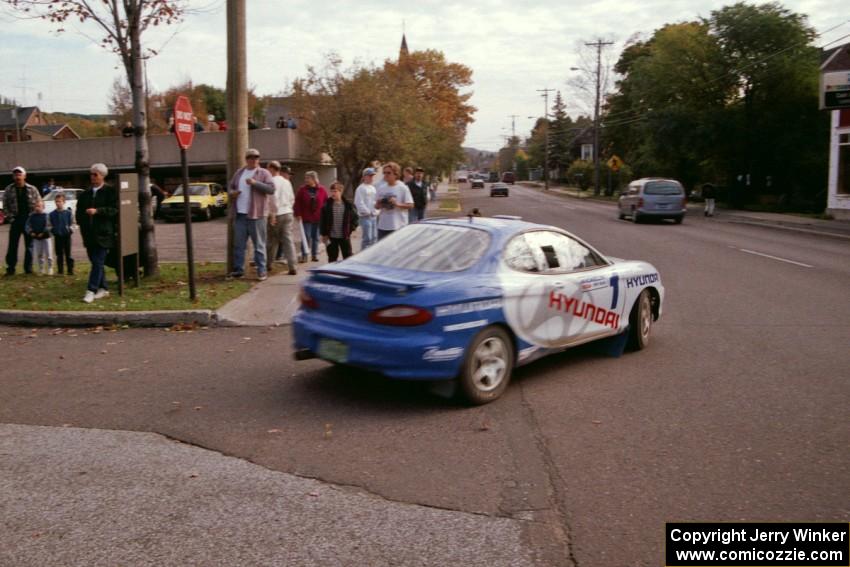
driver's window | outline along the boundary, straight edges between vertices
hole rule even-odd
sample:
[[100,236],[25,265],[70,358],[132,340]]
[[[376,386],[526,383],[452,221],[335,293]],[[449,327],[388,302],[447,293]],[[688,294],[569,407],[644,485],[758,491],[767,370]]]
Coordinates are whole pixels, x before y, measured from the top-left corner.
[[505,262],[512,268],[521,271],[531,273],[538,273],[545,270],[545,264],[542,260],[542,254],[535,254],[526,239],[526,234],[522,234],[513,238],[507,245],[505,251]]
[[543,271],[550,272],[566,272],[603,265],[604,261],[582,244],[562,233],[550,231],[535,231],[525,235],[533,254],[537,257],[541,257],[544,267]]

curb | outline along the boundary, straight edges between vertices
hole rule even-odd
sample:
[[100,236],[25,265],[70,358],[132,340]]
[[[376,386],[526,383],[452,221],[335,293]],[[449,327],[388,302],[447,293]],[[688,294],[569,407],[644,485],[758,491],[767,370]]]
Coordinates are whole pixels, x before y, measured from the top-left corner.
[[92,327],[90,326],[127,325],[137,327],[167,327],[179,324],[189,324],[193,323],[204,326],[216,325],[218,321],[216,312],[209,310],[196,310],[174,311],[99,312],[47,311],[0,310],[0,324],[17,326]]
[[762,221],[750,219],[743,217],[735,219],[730,218],[725,222],[770,228],[781,230],[805,233],[842,239],[850,240],[850,234],[844,234],[833,232],[812,229],[795,226],[790,226],[769,221]]

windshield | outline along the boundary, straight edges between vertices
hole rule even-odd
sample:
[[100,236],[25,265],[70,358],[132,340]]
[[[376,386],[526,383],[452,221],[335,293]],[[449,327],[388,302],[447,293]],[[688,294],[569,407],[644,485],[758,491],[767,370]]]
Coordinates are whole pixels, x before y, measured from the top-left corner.
[[469,268],[482,256],[490,241],[489,235],[482,230],[462,227],[431,224],[414,224],[403,228],[347,260],[354,263],[361,263],[428,272],[454,272]]
[[[209,186],[205,185],[196,185],[190,184],[189,189],[189,196],[210,196],[210,191]],[[176,196],[183,196],[183,189],[180,185],[175,191],[173,195]]]
[[653,182],[647,183],[644,189],[644,194],[649,195],[679,195],[683,193],[683,189],[678,183],[669,181],[661,181],[659,182]]

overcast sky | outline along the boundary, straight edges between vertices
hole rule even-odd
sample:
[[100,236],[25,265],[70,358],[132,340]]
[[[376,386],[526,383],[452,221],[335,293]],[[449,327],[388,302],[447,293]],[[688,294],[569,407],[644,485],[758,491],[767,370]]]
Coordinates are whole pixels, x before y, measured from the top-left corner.
[[[562,90],[571,115],[588,112],[592,99],[575,91],[567,82],[579,73],[569,69],[581,65],[581,44],[601,38],[615,43],[604,52],[614,63],[626,41],[636,35],[646,38],[664,24],[692,20],[733,2],[689,0],[598,1],[584,2],[548,0],[521,2],[514,0],[436,0],[402,1],[248,0],[248,80],[258,94],[279,94],[310,65],[319,66],[328,52],[337,51],[346,63],[381,63],[385,58],[397,58],[404,23],[410,50],[431,49],[441,50],[450,61],[463,63],[473,69],[472,102],[478,109],[464,145],[495,151],[511,131],[513,114],[517,134],[526,137],[534,121],[528,116],[542,116],[544,104],[536,90],[545,87]],[[100,37],[93,25],[68,26],[68,31],[57,35],[47,22],[17,20],[4,11],[0,16],[4,39],[0,44],[0,94],[26,105],[37,105],[49,112],[107,113],[108,95],[114,77],[124,74],[117,57],[77,32]],[[161,90],[185,80],[225,87],[226,74],[225,0],[198,0],[197,5],[206,7],[204,12],[188,16],[179,27],[149,33],[146,44],[161,51],[147,66],[151,89]],[[810,24],[822,35],[816,42],[820,46],[850,34],[850,16],[837,0],[786,0],[784,7],[808,15]]]

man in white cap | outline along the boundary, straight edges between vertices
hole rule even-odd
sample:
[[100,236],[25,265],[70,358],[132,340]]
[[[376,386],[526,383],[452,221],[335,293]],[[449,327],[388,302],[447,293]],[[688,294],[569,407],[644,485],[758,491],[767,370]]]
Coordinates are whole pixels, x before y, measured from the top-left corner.
[[270,207],[270,199],[275,190],[272,176],[269,171],[259,165],[260,153],[257,149],[249,148],[245,154],[246,165],[235,172],[228,186],[229,202],[231,207],[235,207],[234,236],[234,262],[233,271],[227,276],[238,279],[244,275],[246,246],[248,239],[251,239],[254,249],[254,259],[259,281],[267,280],[266,242],[267,232],[267,218]]
[[15,274],[18,256],[18,246],[22,234],[25,242],[24,271],[28,274],[32,274],[32,241],[30,236],[26,233],[25,226],[30,213],[35,209],[36,205],[41,199],[38,189],[33,185],[26,183],[26,170],[21,166],[17,166],[12,170],[13,182],[7,186],[3,194],[4,213],[10,225],[8,247],[6,257],[6,275],[10,276]]
[[376,173],[375,169],[371,167],[367,167],[363,172],[362,177],[362,182],[355,191],[354,202],[359,218],[359,223],[362,232],[361,251],[369,247],[377,241],[377,218],[380,212],[374,205],[376,200],[376,189],[373,184],[374,177]]

